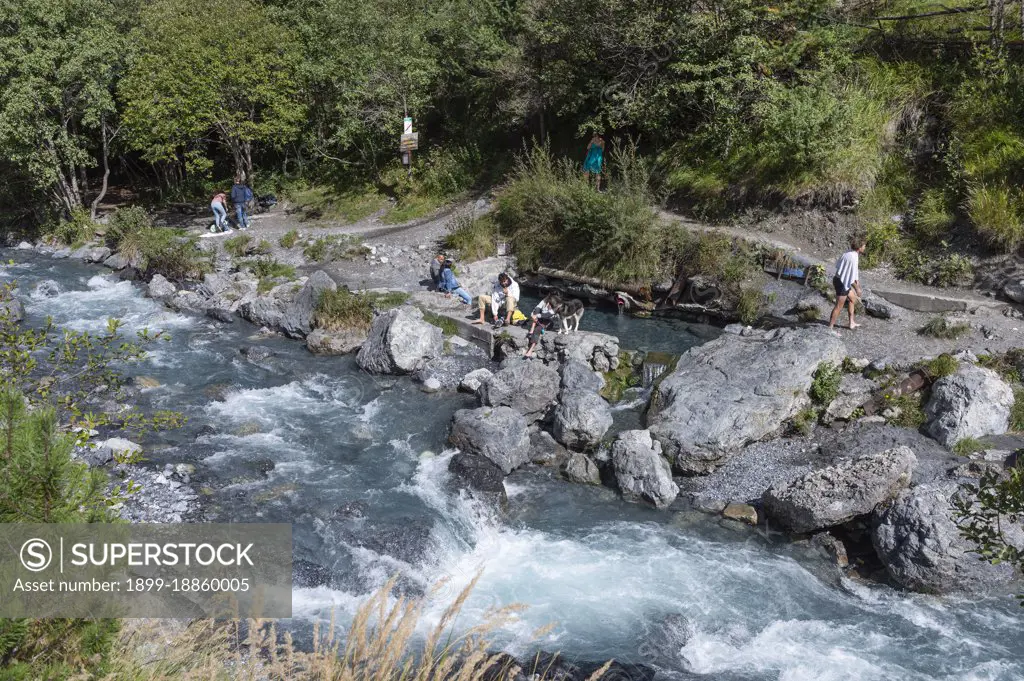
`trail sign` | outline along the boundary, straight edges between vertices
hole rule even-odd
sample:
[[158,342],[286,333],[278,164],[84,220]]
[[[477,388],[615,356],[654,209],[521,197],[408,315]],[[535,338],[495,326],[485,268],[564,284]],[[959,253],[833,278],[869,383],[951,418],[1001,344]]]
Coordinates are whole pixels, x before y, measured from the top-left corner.
[[413,119],[410,117],[404,117],[404,125],[403,134],[407,135],[412,133],[412,125]]
[[404,152],[418,149],[418,133],[406,133],[401,136],[399,150]]

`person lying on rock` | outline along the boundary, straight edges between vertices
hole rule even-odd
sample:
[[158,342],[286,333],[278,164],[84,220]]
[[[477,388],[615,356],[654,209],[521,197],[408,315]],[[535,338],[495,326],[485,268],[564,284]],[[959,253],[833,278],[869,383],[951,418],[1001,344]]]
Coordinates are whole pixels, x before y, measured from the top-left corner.
[[[481,294],[479,298],[479,319],[473,324],[485,324],[485,310],[487,306],[491,307],[495,327],[510,324],[520,296],[519,286],[506,272],[502,272],[493,286],[491,295]],[[499,315],[499,309],[504,302],[506,313],[503,319]]]
[[828,329],[833,330],[845,304],[848,308],[849,320],[849,329],[855,329],[860,325],[855,322],[855,308],[857,301],[863,296],[859,280],[859,255],[865,251],[867,242],[862,238],[856,238],[851,241],[851,250],[843,254],[836,262],[836,273],[833,279],[833,284],[836,296],[836,302],[831,314]]
[[543,332],[553,324],[556,315],[555,311],[561,301],[560,296],[556,293],[550,293],[535,307],[531,314],[531,324],[528,336],[528,347],[524,354],[524,358],[532,358]]
[[446,298],[451,298],[452,294],[457,295],[464,304],[470,304],[472,300],[471,295],[461,287],[452,270],[452,263],[449,261],[445,261],[442,266],[441,279],[439,290],[444,293]]

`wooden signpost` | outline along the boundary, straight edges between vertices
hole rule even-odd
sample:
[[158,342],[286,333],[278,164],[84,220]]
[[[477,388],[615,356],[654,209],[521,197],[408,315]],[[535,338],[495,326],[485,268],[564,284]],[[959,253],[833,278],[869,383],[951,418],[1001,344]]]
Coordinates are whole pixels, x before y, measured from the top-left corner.
[[408,166],[411,174],[412,152],[418,149],[418,133],[412,131],[412,117],[405,117],[403,123],[403,133],[400,138],[399,152],[400,150],[403,165]]

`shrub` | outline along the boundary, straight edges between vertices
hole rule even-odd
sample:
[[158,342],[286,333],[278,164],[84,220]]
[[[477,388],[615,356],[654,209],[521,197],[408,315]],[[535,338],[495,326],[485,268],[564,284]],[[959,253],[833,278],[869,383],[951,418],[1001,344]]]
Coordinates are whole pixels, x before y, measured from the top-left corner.
[[822,319],[823,315],[822,311],[816,307],[802,310],[798,313],[797,317],[800,322],[807,323],[813,323]]
[[254,253],[261,255],[269,255],[272,251],[272,245],[269,241],[265,239],[261,239],[256,245],[254,249]]
[[471,262],[496,255],[497,230],[492,218],[488,216],[476,217],[470,213],[463,212],[456,215],[451,222],[451,232],[445,237],[444,244],[445,248],[459,251],[460,259]]
[[331,331],[339,331],[353,329],[369,329],[373,319],[373,307],[371,299],[365,296],[355,294],[343,287],[335,291],[327,290],[322,292],[314,308],[313,321],[314,327]]
[[912,214],[912,224],[915,234],[926,243],[933,244],[938,244],[947,237],[955,219],[945,193],[942,189],[932,188],[923,192]]
[[51,233],[52,237],[61,244],[77,247],[90,239],[95,233],[96,227],[85,210],[78,210],[73,213],[69,219],[61,218]]
[[814,404],[824,407],[828,406],[839,395],[839,389],[842,378],[842,369],[831,362],[821,362],[814,372],[809,394]]
[[1024,432],[1024,388],[1016,385],[1013,390],[1015,400],[1011,412],[1009,420],[1009,429],[1013,432]]
[[456,322],[448,317],[424,310],[423,315],[425,321],[441,329],[445,336],[453,336],[458,334],[458,328]]
[[315,262],[322,262],[327,256],[328,250],[330,243],[326,238],[319,238],[307,245],[303,250],[303,254],[306,259]]
[[747,325],[754,324],[759,320],[765,308],[765,297],[760,289],[751,287],[745,287],[740,289],[736,305],[736,313],[740,322]]
[[966,210],[975,228],[986,241],[1006,252],[1016,252],[1024,238],[1024,221],[1022,221],[1018,197],[1012,194],[1008,188],[989,185],[981,185],[970,188],[968,196]]
[[325,262],[354,257],[363,250],[358,239],[345,235],[332,235],[318,238],[304,248],[303,254],[306,259],[316,262]]
[[284,248],[291,249],[295,245],[299,238],[297,230],[294,229],[290,230],[279,239],[279,245]]
[[791,420],[791,424],[796,431],[802,435],[806,436],[811,434],[813,428],[819,417],[818,411],[814,408],[808,407],[797,413]]
[[971,332],[969,323],[951,323],[944,317],[935,317],[928,322],[918,330],[919,334],[933,337],[941,339],[957,339]]
[[240,258],[249,253],[251,244],[253,240],[252,236],[248,234],[241,234],[227,239],[223,242],[224,250],[235,258]]
[[158,273],[170,280],[181,282],[186,280],[201,279],[203,275],[213,270],[212,255],[200,251],[196,237],[187,237],[177,231],[166,228],[152,228],[141,233],[144,265],[140,266],[149,277]]
[[924,364],[924,366],[930,377],[934,380],[951,375],[956,372],[959,367],[959,362],[949,354],[944,353]]
[[965,437],[956,442],[952,449],[954,453],[964,456],[977,452],[984,451],[985,445],[978,439],[971,437]]
[[522,267],[528,269],[546,265],[568,269],[579,274],[601,278],[611,283],[648,282],[662,276],[665,271],[662,260],[663,227],[651,207],[654,202],[646,167],[632,147],[614,147],[610,154],[609,171],[613,177],[606,192],[597,192],[586,181],[575,165],[567,159],[555,159],[546,146],[535,146],[519,158],[511,180],[498,199],[494,217],[503,234],[507,234]]
[[368,292],[361,294],[365,299],[369,301],[374,310],[381,311],[392,309],[400,306],[406,303],[410,297],[408,293],[400,291],[389,291],[387,292]]
[[887,406],[894,409],[896,415],[888,419],[889,423],[895,426],[916,429],[923,425],[927,419],[922,407],[922,394],[920,392],[887,398]]

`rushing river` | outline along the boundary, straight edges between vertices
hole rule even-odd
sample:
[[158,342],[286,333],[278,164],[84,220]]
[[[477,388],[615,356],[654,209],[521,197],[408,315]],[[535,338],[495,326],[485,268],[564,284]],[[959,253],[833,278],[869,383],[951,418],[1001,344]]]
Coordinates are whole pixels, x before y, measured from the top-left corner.
[[[342,624],[367,595],[396,573],[409,591],[422,592],[443,581],[443,595],[456,593],[479,572],[483,574],[458,623],[470,627],[492,607],[518,603],[528,606],[518,623],[499,632],[499,642],[514,653],[542,649],[596,661],[609,658],[655,665],[663,677],[744,680],[1024,679],[1024,612],[1010,598],[942,599],[839,579],[817,553],[697,514],[660,512],[621,502],[611,490],[563,483],[548,470],[524,469],[507,478],[510,512],[502,519],[447,491],[443,441],[451,413],[471,403],[466,395],[422,393],[409,379],[375,379],[358,371],[351,358],[313,358],[297,343],[281,339],[253,339],[254,328],[242,322],[229,325],[169,311],[103,270],[23,252],[8,252],[17,263],[3,267],[4,279],[18,279],[30,324],[52,316],[59,325],[100,331],[109,316],[123,319],[127,329],[164,329],[173,336],[131,372],[156,378],[162,385],[142,392],[143,406],[181,410],[191,419],[185,429],[160,435],[147,452],[154,466],[187,461],[197,467],[194,484],[206,494],[205,520],[293,522],[296,560],[311,577],[294,589],[295,626],[335,612]],[[665,618],[682,615],[694,628],[684,645],[657,632]],[[269,347],[277,354],[259,366],[243,358],[238,348],[252,343]],[[37,281],[57,280],[63,292],[50,298],[31,294]],[[678,328],[675,350],[699,341]],[[623,344],[630,347],[630,322],[600,322],[620,325]],[[444,602],[428,612],[424,627],[440,616]],[[650,340],[651,349],[664,349],[667,339]],[[550,623],[553,627],[535,639],[535,631]]]

